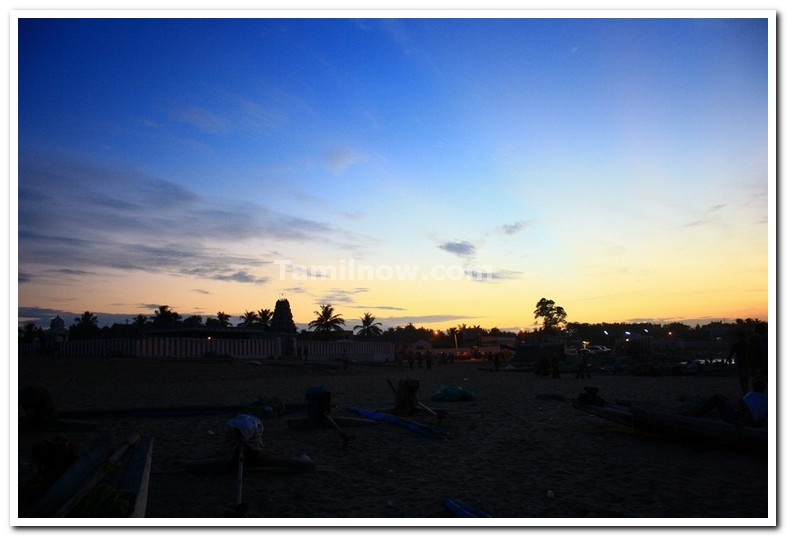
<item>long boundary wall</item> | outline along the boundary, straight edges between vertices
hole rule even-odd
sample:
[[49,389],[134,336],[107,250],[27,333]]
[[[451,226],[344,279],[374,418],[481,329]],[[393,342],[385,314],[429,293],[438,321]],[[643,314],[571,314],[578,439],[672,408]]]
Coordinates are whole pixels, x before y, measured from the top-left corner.
[[395,357],[394,343],[382,342],[348,341],[298,341],[296,349],[300,351],[300,356],[309,360],[332,360],[341,359],[346,353],[348,360],[367,361],[394,361]]
[[146,338],[142,339],[103,339],[64,342],[57,353],[62,356],[118,356],[192,358],[196,357],[228,355],[233,358],[252,359],[262,359],[281,356],[281,341],[277,338],[254,340],[219,339],[178,338]]
[[[234,359],[255,359],[282,358],[282,339],[277,337],[262,339],[223,339],[177,338],[107,339],[71,341],[61,344],[57,354],[63,356],[112,356],[194,358],[209,356],[229,356]],[[311,360],[330,360],[341,359],[345,354],[349,360],[362,361],[394,361],[394,347],[393,343],[352,341],[344,342],[318,341],[298,341],[296,346],[301,352],[292,357]],[[19,345],[20,354],[30,353],[38,350],[31,346]]]

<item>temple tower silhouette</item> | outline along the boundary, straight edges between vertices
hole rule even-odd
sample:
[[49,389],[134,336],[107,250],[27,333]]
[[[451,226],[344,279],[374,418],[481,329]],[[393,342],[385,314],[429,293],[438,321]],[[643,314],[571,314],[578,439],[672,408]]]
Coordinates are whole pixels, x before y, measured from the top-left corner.
[[297,330],[293,320],[293,316],[291,310],[290,305],[287,299],[282,298],[277,300],[272,317],[270,327],[271,331],[273,332],[285,334],[296,334]]

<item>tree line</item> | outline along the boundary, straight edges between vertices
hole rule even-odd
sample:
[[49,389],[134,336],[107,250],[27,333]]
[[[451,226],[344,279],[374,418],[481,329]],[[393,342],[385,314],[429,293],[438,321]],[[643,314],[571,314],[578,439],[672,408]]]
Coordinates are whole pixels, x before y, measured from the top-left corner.
[[[421,340],[428,341],[436,348],[448,348],[464,345],[465,335],[492,336],[514,338],[517,343],[540,340],[543,335],[555,335],[610,346],[627,334],[647,335],[658,339],[667,338],[690,341],[707,341],[711,336],[707,325],[690,326],[679,322],[665,323],[568,323],[566,310],[550,299],[542,298],[537,302],[532,318],[541,325],[531,331],[505,331],[495,327],[487,329],[478,325],[470,326],[462,324],[442,330],[418,327],[412,323],[383,329],[381,324],[371,312],[366,312],[350,331],[343,316],[330,304],[324,304],[314,311],[315,318],[308,323],[309,330],[304,329],[298,334],[303,337],[321,339],[336,339],[346,337],[351,333],[359,339],[404,343],[410,343]],[[161,305],[149,316],[140,313],[125,323],[99,328],[98,316],[87,310],[68,327],[69,340],[122,337],[140,337],[150,330],[182,328],[234,328],[250,330],[270,331],[273,314],[271,309],[247,310],[238,317],[238,323],[234,326],[230,315],[220,311],[213,317],[204,318],[198,314],[184,317],[166,305]],[[740,329],[752,329],[762,321],[746,318],[721,326],[724,339],[733,339]],[[27,322],[19,331],[19,343],[27,343],[45,336],[45,330]]]

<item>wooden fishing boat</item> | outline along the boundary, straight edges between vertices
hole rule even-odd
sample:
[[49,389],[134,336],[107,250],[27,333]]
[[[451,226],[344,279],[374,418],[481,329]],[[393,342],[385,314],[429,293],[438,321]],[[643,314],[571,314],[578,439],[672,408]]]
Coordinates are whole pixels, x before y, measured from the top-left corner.
[[74,462],[29,510],[22,517],[138,518],[145,516],[146,511],[153,442],[151,438],[134,433],[121,442],[101,440],[79,457]]
[[574,405],[578,410],[630,427],[682,441],[701,443],[705,445],[727,448],[759,455],[767,455],[768,447],[768,432],[766,427],[752,427],[725,422],[719,419],[686,416],[650,403],[630,401],[598,404],[587,404],[575,399]]

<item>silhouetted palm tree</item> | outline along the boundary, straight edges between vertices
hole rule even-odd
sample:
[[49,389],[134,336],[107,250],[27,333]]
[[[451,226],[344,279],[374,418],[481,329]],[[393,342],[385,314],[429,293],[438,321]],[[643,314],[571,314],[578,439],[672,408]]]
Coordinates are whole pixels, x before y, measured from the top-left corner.
[[137,314],[133,319],[132,323],[132,328],[134,333],[137,337],[141,337],[145,328],[148,323],[148,317],[142,314]]
[[360,319],[362,324],[354,326],[354,330],[358,331],[357,335],[362,338],[365,338],[382,335],[382,331],[380,322],[375,322],[376,318],[367,311]]
[[230,316],[225,313],[221,311],[220,310],[217,314],[218,322],[221,327],[227,327],[232,325],[233,324],[229,322]]
[[75,318],[75,322],[83,327],[92,329],[93,328],[97,328],[98,319],[96,315],[88,311],[85,311],[80,318]]
[[75,324],[70,327],[69,334],[69,339],[90,339],[99,333],[98,323],[98,317],[89,311],[85,311],[79,318],[75,318]]
[[258,324],[259,318],[257,312],[251,311],[253,312],[245,311],[244,315],[239,317],[242,322],[238,324],[238,328],[250,328]]
[[181,316],[176,311],[172,310],[166,305],[160,305],[158,309],[154,313],[154,317],[152,321],[153,325],[159,328],[168,328],[174,326],[176,322],[180,320]]
[[187,327],[201,327],[203,324],[202,315],[191,315],[183,320],[183,325]]
[[28,322],[23,327],[19,327],[18,331],[19,333],[19,343],[29,343],[33,342],[37,338],[43,338],[45,333],[43,327],[38,327],[32,322]]
[[344,319],[339,315],[334,313],[334,308],[329,304],[327,305],[321,305],[319,311],[313,311],[317,316],[317,318],[309,323],[309,327],[314,329],[315,333],[326,333],[343,331]]
[[273,315],[273,311],[269,309],[260,309],[257,313],[259,326],[266,331],[270,330],[270,326]]

